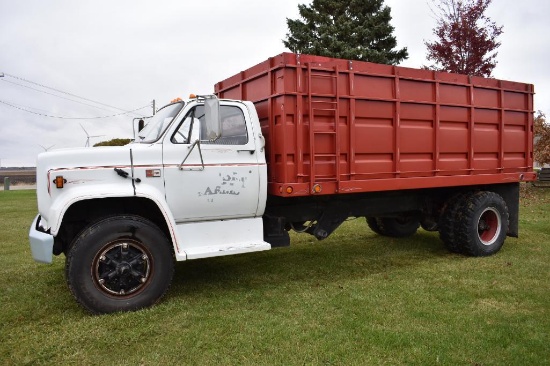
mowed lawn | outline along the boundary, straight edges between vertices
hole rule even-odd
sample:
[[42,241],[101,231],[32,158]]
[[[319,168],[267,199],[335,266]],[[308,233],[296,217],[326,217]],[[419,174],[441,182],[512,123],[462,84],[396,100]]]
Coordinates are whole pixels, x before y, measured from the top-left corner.
[[27,237],[29,226],[36,212],[35,191],[0,191],[0,365],[44,364],[103,365],[366,365],[370,364],[477,365],[550,365],[550,189],[522,188],[520,239],[508,238],[501,252],[488,258],[470,258],[446,252],[436,233],[420,232],[407,239],[382,238],[370,231],[363,218],[347,222],[333,235],[321,243],[307,235],[292,235],[292,247],[258,253],[177,263],[173,284],[166,297],[155,307],[137,312],[92,317],[76,304],[66,286],[64,276],[64,256],[56,257],[53,265],[38,264],[32,260]]

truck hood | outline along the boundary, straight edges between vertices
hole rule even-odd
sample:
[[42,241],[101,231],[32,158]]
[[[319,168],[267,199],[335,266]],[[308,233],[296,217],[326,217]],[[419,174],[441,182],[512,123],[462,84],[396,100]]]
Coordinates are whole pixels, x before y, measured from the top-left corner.
[[[39,170],[45,173],[51,169],[72,169],[98,167],[125,166],[130,165],[130,148],[132,151],[134,159],[134,164],[146,164],[153,163],[153,161],[145,161],[149,155],[143,152],[152,150],[153,144],[136,144],[132,143],[124,146],[106,147],[80,148],[61,149],[45,152],[38,155],[37,162],[37,175]],[[160,163],[157,156],[151,156],[155,165]]]

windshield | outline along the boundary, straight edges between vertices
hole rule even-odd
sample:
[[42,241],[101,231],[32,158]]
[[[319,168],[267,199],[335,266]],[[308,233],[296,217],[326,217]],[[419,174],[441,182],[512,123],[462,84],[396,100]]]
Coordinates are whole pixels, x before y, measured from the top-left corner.
[[139,137],[135,142],[144,143],[151,143],[157,141],[161,136],[174,118],[183,107],[184,103],[180,102],[165,106],[155,114],[147,124],[139,133]]

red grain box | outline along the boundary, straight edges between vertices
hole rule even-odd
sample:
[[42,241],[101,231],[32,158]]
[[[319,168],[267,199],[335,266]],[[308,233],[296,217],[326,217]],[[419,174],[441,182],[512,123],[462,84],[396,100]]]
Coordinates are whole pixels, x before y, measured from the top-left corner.
[[533,85],[485,78],[324,57],[282,53],[216,84],[215,91],[220,98],[251,100],[256,106],[265,138],[268,167],[269,193],[278,196],[345,193],[501,183],[533,180]]

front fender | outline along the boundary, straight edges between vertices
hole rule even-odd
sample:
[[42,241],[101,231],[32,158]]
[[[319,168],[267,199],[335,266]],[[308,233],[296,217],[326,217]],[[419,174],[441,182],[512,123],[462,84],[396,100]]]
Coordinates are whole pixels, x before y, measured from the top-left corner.
[[174,248],[176,260],[180,261],[186,259],[186,254],[181,248],[179,235],[176,229],[175,221],[167,203],[163,192],[154,186],[143,184],[136,184],[136,195],[130,181],[123,181],[124,184],[117,184],[113,183],[90,186],[76,186],[65,190],[61,189],[57,191],[47,214],[50,232],[54,237],[58,234],[66,214],[70,207],[79,202],[90,200],[118,198],[138,197],[148,199],[154,203],[162,214],[170,235]]
[[94,199],[125,197],[129,197],[133,195],[133,190],[131,186],[129,188],[118,184],[102,184],[91,186],[86,185],[67,187],[55,190],[51,194],[51,203],[47,212],[41,212],[42,217],[46,219],[52,235],[57,236],[66,212],[74,204],[78,202]]

